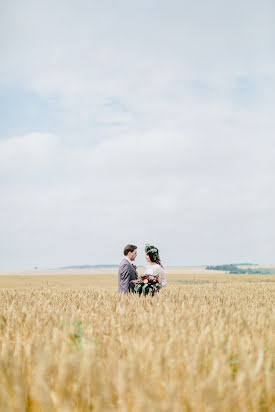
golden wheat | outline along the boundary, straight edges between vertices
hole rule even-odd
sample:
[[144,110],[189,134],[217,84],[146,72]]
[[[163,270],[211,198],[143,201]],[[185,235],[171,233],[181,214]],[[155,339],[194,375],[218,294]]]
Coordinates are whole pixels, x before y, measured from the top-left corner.
[[275,321],[274,302],[275,282],[237,282],[217,283],[201,284],[175,283],[167,287],[156,297],[121,296],[114,289],[110,290],[80,287],[76,289],[51,286],[0,289],[0,411],[55,411],[142,412],[146,411],[167,412],[193,411],[197,412],[274,411],[275,365]]

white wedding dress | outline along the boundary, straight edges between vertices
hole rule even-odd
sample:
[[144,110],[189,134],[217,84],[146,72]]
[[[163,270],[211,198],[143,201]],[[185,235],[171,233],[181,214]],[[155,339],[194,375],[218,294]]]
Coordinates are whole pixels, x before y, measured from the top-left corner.
[[156,277],[160,277],[162,281],[162,287],[165,287],[167,282],[166,281],[165,274],[163,269],[159,264],[155,263],[153,264],[149,264],[145,269],[144,276],[147,275],[152,275]]

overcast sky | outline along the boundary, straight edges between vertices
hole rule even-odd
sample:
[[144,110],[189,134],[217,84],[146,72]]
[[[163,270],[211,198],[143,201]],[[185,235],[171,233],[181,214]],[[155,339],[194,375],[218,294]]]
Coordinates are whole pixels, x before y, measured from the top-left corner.
[[0,27],[0,269],[42,268],[82,264],[111,264],[120,262],[124,245],[131,242],[138,246],[138,264],[144,264],[144,244],[148,242],[159,247],[163,265],[197,265],[242,262],[275,263],[275,52],[274,0],[196,0],[108,0],[73,0],[21,1],[1,1]]

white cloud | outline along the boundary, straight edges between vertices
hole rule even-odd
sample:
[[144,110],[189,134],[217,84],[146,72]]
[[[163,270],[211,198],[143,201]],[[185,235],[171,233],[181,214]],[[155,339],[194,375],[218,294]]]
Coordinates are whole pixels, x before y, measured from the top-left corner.
[[32,133],[22,137],[17,136],[4,140],[0,141],[0,169],[13,169],[18,166],[20,167],[20,174],[26,166],[28,169],[30,166],[41,167],[48,161],[49,156],[55,148],[58,142],[57,137],[51,134],[39,133]]
[[[259,253],[258,258],[267,258],[266,252],[255,249],[255,227],[264,240],[271,235],[271,228],[263,226],[274,217],[274,209],[269,207],[274,201],[275,193],[271,186],[272,176],[259,173],[256,181],[252,169],[257,166],[257,157],[249,158],[251,151],[246,144],[239,154],[233,151],[228,158],[225,151],[220,163],[216,157],[221,151],[209,151],[198,157],[198,142],[191,144],[180,139],[158,134],[157,136],[143,135],[102,142],[98,146],[77,150],[60,145],[52,144],[44,151],[43,162],[49,166],[46,170],[37,162],[32,163],[32,179],[22,165],[14,176],[14,181],[2,185],[2,193],[6,201],[2,202],[0,209],[2,216],[8,216],[1,228],[6,233],[5,248],[10,249],[11,245],[22,244],[29,245],[27,249],[23,248],[20,259],[30,265],[34,256],[42,265],[55,265],[84,261],[94,263],[107,259],[99,246],[102,241],[110,248],[107,260],[115,262],[123,244],[134,237],[139,246],[149,240],[159,243],[166,252],[169,264],[190,263],[204,263],[203,259],[213,260],[254,258]],[[18,148],[10,143],[9,163],[16,164],[18,160]],[[20,139],[22,146],[19,153],[27,152],[33,137],[26,136]],[[255,139],[252,154],[257,148],[259,157],[268,156],[271,146],[266,147],[264,152],[260,142],[255,147]],[[170,242],[178,244],[175,251],[170,250]],[[34,150],[29,157],[29,163],[38,153]],[[47,142],[47,136],[40,137],[40,141]],[[228,249],[221,253],[221,244]],[[234,165],[234,155],[238,161]],[[35,251],[39,244],[40,252]]]
[[[46,100],[57,121],[50,134],[45,126],[34,133],[24,131],[21,135],[0,141],[0,172],[2,200],[0,206],[0,220],[3,237],[1,264],[5,267],[38,264],[48,266],[75,263],[116,262],[124,242],[133,241],[141,245],[147,241],[158,242],[168,264],[214,263],[235,260],[272,261],[272,251],[275,241],[271,228],[274,221],[274,135],[275,123],[271,108],[274,103],[275,88],[273,43],[274,29],[272,20],[273,2],[229,2],[214,1],[197,3],[174,1],[130,2],[98,2],[48,1],[43,3],[30,0],[26,2],[13,1],[6,4],[1,19],[1,38],[6,39],[1,45],[0,85],[24,88]],[[108,248],[108,253],[100,246],[101,242]]]

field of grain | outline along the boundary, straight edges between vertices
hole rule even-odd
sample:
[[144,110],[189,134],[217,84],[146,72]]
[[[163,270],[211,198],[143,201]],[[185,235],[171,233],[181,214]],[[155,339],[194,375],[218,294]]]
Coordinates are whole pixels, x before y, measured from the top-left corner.
[[167,272],[168,286],[156,297],[121,296],[116,292],[117,280],[115,272],[75,274],[71,273],[7,274],[0,275],[0,411],[41,411],[152,412],[193,412],[262,411],[271,412],[275,410],[275,304],[275,275],[223,275],[205,271],[199,268],[185,271],[178,268]]

